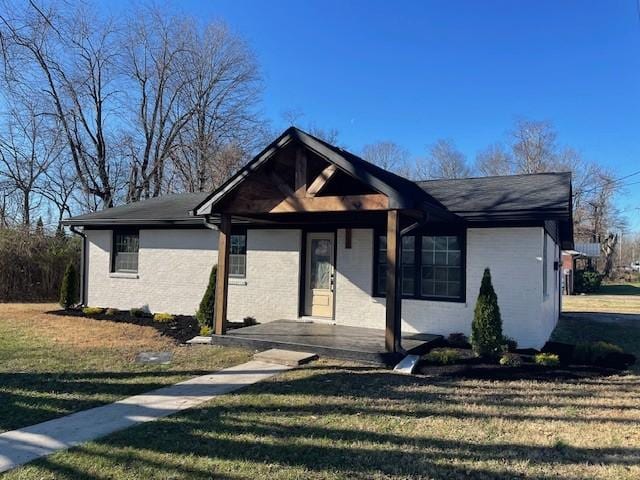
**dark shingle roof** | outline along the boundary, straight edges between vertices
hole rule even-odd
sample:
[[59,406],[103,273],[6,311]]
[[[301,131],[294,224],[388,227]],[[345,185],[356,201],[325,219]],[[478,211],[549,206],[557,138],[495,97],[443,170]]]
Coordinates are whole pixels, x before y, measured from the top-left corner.
[[102,225],[115,224],[148,225],[153,224],[182,225],[203,224],[204,219],[190,215],[191,210],[208,196],[207,191],[197,193],[189,193],[168,195],[103,210],[98,212],[77,216],[63,222],[67,225]]
[[165,196],[75,217],[64,221],[68,225],[203,225],[204,217],[192,215],[196,209],[206,210],[239,184],[256,166],[265,161],[286,141],[296,140],[322,155],[352,175],[388,195],[395,208],[422,208],[436,218],[455,221],[461,218],[471,222],[506,222],[536,220],[557,220],[567,225],[571,224],[571,173],[546,173],[525,175],[433,180],[414,182],[385,170],[343,149],[332,145],[295,128],[291,127],[251,162],[214,193],[194,193]]
[[533,214],[547,218],[570,217],[571,175],[569,172],[549,173],[455,179],[447,179],[415,182],[450,210],[466,219],[510,216],[515,219],[517,215],[528,216]]

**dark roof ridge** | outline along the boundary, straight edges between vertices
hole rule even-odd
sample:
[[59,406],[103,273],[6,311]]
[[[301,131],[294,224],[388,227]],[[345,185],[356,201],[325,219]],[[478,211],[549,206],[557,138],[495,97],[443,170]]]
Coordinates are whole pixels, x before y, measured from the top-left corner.
[[433,179],[413,180],[414,183],[420,183],[442,181],[460,181],[482,179],[499,178],[522,177],[530,176],[547,175],[571,175],[572,171],[554,171],[550,172],[522,173],[515,174],[499,175],[482,175],[459,178],[437,178]]

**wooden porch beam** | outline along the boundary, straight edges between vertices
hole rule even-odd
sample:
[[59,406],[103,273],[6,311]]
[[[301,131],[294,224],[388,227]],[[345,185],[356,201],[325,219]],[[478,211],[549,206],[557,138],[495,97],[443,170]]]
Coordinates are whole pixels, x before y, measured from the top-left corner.
[[401,244],[399,210],[390,210],[387,214],[387,233],[386,238],[387,244],[386,303],[385,346],[387,352],[395,353],[402,351],[401,342],[401,292],[400,285],[401,281],[400,258],[400,242]]
[[305,197],[307,190],[307,158],[306,151],[302,148],[298,148],[296,152],[295,171],[295,197]]
[[257,214],[278,213],[328,212],[363,211],[383,211],[388,209],[388,198],[381,194],[364,194],[362,195],[330,196],[322,197],[302,197],[294,196],[281,199],[239,199],[236,203],[229,206],[226,213],[238,216]]
[[335,165],[331,164],[324,169],[313,181],[308,188],[306,194],[307,197],[313,197],[319,193],[327,184],[330,179],[334,176],[337,171],[337,167]]
[[214,332],[217,336],[226,334],[227,314],[228,284],[229,250],[230,252],[231,216],[228,214],[222,214],[219,228],[218,245],[218,259],[215,292],[214,323]]

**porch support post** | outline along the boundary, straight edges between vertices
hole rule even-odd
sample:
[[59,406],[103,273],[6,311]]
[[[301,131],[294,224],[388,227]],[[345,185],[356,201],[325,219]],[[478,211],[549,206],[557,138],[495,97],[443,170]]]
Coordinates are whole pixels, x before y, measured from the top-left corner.
[[214,323],[214,333],[217,335],[222,335],[226,333],[227,314],[228,282],[228,271],[230,244],[231,226],[231,215],[223,213],[221,219],[219,230],[218,245],[218,257],[215,292]]
[[400,232],[400,219],[398,210],[389,210],[387,214],[387,236],[386,234],[387,248],[386,299],[386,317],[385,346],[387,351],[393,353],[401,351],[401,303],[400,280],[401,276],[400,267],[400,245],[401,241]]

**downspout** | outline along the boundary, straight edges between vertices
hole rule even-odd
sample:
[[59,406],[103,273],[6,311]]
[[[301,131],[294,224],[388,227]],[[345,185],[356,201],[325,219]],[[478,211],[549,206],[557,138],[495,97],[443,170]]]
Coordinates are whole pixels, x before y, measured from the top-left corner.
[[80,306],[86,306],[86,287],[85,283],[86,279],[86,255],[87,249],[86,247],[87,237],[84,231],[77,230],[77,229],[74,225],[70,226],[70,231],[75,234],[80,236],[82,238],[81,255],[81,266],[80,270],[81,274],[80,283]]

